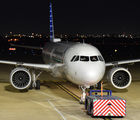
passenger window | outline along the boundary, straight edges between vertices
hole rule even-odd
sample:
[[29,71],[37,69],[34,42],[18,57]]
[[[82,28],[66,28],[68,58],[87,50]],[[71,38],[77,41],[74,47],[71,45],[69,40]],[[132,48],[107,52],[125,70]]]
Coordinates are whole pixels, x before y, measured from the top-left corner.
[[72,57],[74,58],[71,59],[71,62],[75,59],[76,55]]
[[89,57],[85,56],[81,56],[80,59],[80,61],[89,61]]
[[91,56],[90,59],[92,61],[98,61],[98,60],[97,56]]
[[98,57],[100,61],[104,61],[104,59],[100,56],[98,56]]
[[74,61],[75,63],[75,61],[79,61],[79,56],[77,56]]

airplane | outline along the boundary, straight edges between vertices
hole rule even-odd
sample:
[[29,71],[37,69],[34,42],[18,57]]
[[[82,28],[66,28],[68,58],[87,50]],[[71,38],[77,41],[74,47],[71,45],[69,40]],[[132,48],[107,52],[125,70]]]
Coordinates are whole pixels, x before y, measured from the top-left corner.
[[[84,43],[66,42],[61,42],[60,38],[54,38],[54,31],[53,18],[52,9],[52,5],[50,2],[50,42],[46,43],[44,47],[25,46],[21,45],[16,45],[12,44],[11,46],[27,48],[32,49],[42,50],[42,56],[45,63],[46,64],[38,64],[30,63],[18,62],[12,61],[0,60],[0,63],[14,65],[17,67],[11,71],[10,76],[10,82],[13,87],[19,90],[28,89],[32,89],[34,86],[36,89],[40,89],[40,81],[38,80],[37,79],[42,72],[42,71],[46,71],[51,73],[53,77],[64,78],[70,81],[75,84],[79,85],[82,90],[82,95],[80,101],[81,104],[85,101],[85,97],[86,93],[85,90],[91,86],[96,85],[100,90],[101,86],[101,82],[100,82],[103,77],[105,73],[106,67],[110,66],[114,66],[110,70],[107,75],[107,82],[116,88],[120,89],[124,89],[128,87],[131,83],[132,79],[131,74],[127,69],[120,66],[122,64],[131,64],[136,62],[140,62],[140,59],[129,60],[119,61],[110,62],[106,63],[102,55],[98,49],[96,47],[89,44]],[[42,70],[36,76],[35,70]]]

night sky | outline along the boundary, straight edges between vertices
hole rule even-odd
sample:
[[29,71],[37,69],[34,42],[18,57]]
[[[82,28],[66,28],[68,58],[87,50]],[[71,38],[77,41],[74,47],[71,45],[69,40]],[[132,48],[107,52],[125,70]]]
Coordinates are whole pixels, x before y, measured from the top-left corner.
[[52,2],[53,12],[54,25],[55,30],[55,34],[68,34],[72,35],[81,34],[91,34],[95,35],[104,34],[123,34],[124,30],[124,26],[126,35],[132,34],[133,35],[140,35],[140,1],[138,0],[84,0],[86,1],[78,0],[69,0],[71,1],[63,0],[53,0],[47,1],[49,0],[1,0],[0,3],[0,35],[9,34],[7,33],[12,32],[15,34],[25,34],[29,35],[33,32],[36,33],[40,33],[49,34],[49,3]]

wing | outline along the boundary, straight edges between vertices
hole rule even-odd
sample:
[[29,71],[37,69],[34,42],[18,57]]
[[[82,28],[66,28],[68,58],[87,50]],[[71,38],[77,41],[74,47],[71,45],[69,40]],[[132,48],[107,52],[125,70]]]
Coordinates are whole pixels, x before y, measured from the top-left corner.
[[131,60],[127,60],[119,61],[108,62],[104,65],[109,66],[114,66],[124,64],[134,64],[136,62],[140,62],[140,59],[135,59]]
[[40,64],[30,63],[16,62],[10,61],[0,60],[0,63],[12,65],[18,66],[22,66],[30,68],[33,68],[46,71],[51,72],[52,72],[52,71],[54,68],[63,66],[63,64],[61,64],[57,63],[53,65],[54,66],[47,64],[49,65],[45,64]]
[[26,48],[33,49],[42,50],[44,48],[42,47],[31,46],[19,45],[11,44],[11,46],[18,47]]

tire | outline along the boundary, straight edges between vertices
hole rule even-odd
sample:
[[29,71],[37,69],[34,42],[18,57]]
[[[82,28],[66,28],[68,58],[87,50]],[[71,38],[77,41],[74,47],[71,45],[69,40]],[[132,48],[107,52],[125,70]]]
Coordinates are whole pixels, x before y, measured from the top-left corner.
[[101,80],[97,85],[97,89],[101,89]]
[[30,86],[28,89],[31,90],[33,89],[32,82]]
[[40,89],[40,80],[37,80],[36,83],[36,88],[35,86],[36,90],[38,90]]
[[95,117],[93,115],[93,105],[92,103],[90,107],[91,109],[90,108],[91,117]]
[[90,112],[89,107],[90,107],[88,103],[88,101],[86,105],[87,107],[87,114],[90,115]]

